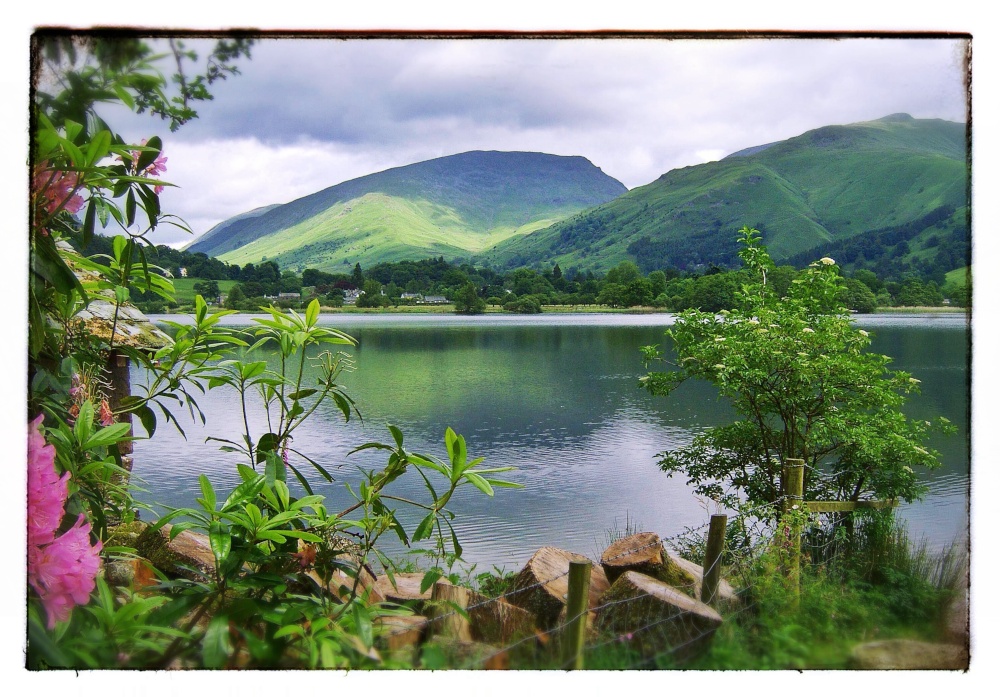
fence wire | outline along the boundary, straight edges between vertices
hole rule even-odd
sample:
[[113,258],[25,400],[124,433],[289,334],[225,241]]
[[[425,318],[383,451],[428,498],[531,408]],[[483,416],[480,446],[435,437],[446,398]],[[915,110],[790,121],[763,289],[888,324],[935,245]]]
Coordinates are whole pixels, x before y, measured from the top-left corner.
[[[788,539],[790,525],[781,518],[784,510],[802,503],[786,496],[777,502],[764,504],[730,514],[726,533],[738,536],[740,548],[720,557],[690,580],[669,585],[679,596],[670,604],[639,588],[624,596],[604,595],[598,604],[589,606],[583,618],[586,624],[583,654],[585,668],[624,669],[682,668],[707,647],[722,622],[737,623],[752,622],[760,611],[750,584],[765,553]],[[460,616],[465,619],[480,612],[492,614],[505,637],[488,637],[473,627],[474,642],[450,642],[445,638],[435,640],[448,654],[447,667],[465,670],[489,668],[518,669],[569,669],[574,659],[563,657],[571,620],[565,610],[553,621],[535,620],[534,624],[518,625],[517,620],[532,593],[547,593],[546,586],[568,584],[569,570],[527,583],[529,566],[515,576],[512,588],[497,597],[487,597],[475,592],[464,610],[453,606],[435,607],[422,630],[425,637],[445,634],[439,628]],[[803,528],[801,547],[803,563],[830,562],[843,553],[843,543],[834,532],[839,514],[813,514]],[[601,565],[660,546],[665,554],[683,552],[690,558],[690,540],[702,534],[711,522],[672,535],[653,538],[647,543],[592,563],[592,574],[604,573]],[[700,586],[716,565],[722,565],[722,582],[714,606],[722,610],[721,617],[700,602]],[[380,636],[383,645],[414,628],[387,628]],[[419,648],[414,648],[414,666],[419,666]],[[513,617],[504,615],[508,605],[514,606]]]

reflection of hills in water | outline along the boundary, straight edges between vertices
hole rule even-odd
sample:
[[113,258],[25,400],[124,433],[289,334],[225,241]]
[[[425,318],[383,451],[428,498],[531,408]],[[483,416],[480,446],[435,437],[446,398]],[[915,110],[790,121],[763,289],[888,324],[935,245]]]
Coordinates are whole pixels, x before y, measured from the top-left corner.
[[[498,490],[495,499],[464,493],[455,500],[456,524],[471,562],[517,566],[542,544],[555,544],[586,554],[624,515],[665,536],[705,523],[708,515],[680,477],[669,478],[656,468],[656,452],[688,442],[697,430],[731,420],[732,414],[707,383],[687,383],[670,399],[652,398],[636,384],[643,371],[637,347],[662,341],[663,326],[501,325],[477,326],[473,323],[431,327],[415,322],[386,328],[367,321],[355,326],[335,320],[361,342],[352,352],[358,368],[342,379],[365,418],[345,425],[336,408],[321,409],[311,424],[296,434],[294,447],[319,460],[338,480],[315,488],[329,497],[330,511],[352,503],[343,483],[358,481],[357,468],[376,469],[385,465],[384,457],[370,451],[347,457],[349,450],[370,440],[391,440],[384,424],[393,422],[405,432],[407,449],[443,456],[443,432],[448,425],[466,437],[471,457],[485,456],[488,466],[517,466],[511,478],[525,485],[523,490]],[[925,476],[933,490],[926,502],[901,508],[916,538],[925,533],[934,544],[944,544],[967,528],[966,504],[969,464],[966,335],[957,321],[945,329],[914,323],[871,327],[875,350],[894,356],[893,368],[912,372],[922,383],[922,394],[913,396],[908,412],[918,419],[944,414],[960,428],[956,437],[936,439],[932,445],[943,453],[944,467]],[[234,393],[215,390],[198,400],[208,418],[208,427],[186,426],[188,441],[163,424],[153,441],[136,443],[136,475],[145,479],[151,493],[139,498],[178,506],[194,504],[198,474],[206,471],[218,487],[237,483],[233,457],[204,442],[206,436],[237,437],[243,428],[239,405]],[[399,495],[419,495],[419,477],[401,479]],[[263,412],[254,410],[250,419],[263,424]],[[408,525],[419,518],[402,513]],[[277,369],[278,361],[272,353],[268,361]]]

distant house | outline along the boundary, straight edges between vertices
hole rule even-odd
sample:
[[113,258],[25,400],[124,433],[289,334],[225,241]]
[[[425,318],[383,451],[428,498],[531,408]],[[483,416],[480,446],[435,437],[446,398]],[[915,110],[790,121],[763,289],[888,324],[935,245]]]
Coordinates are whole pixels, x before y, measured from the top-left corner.
[[296,299],[296,300],[301,298],[301,293],[297,292],[281,292],[277,295],[279,300],[284,299]]
[[351,305],[356,304],[357,300],[361,293],[358,289],[349,289],[345,291],[344,302],[345,305]]
[[422,294],[417,293],[411,293],[405,292],[400,295],[401,300],[414,300],[420,302],[423,298]]
[[424,297],[422,302],[425,304],[444,304],[448,302],[447,298],[443,296],[429,295]]

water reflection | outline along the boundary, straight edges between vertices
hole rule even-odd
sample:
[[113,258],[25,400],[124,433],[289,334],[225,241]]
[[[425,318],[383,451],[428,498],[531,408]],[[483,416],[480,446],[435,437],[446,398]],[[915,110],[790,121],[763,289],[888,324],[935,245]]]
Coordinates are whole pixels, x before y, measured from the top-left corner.
[[[667,537],[704,523],[712,511],[693,497],[683,479],[666,477],[655,465],[655,453],[688,442],[698,430],[730,421],[733,415],[708,384],[687,383],[670,399],[652,398],[636,386],[643,371],[637,347],[661,342],[668,315],[599,315],[530,318],[490,318],[336,317],[337,325],[360,340],[353,354],[357,369],[343,378],[365,419],[344,424],[340,412],[331,406],[320,410],[311,424],[296,433],[295,447],[320,461],[338,480],[315,488],[329,497],[329,508],[336,511],[352,502],[343,484],[358,481],[358,468],[380,468],[385,462],[372,452],[346,456],[355,445],[371,440],[390,440],[385,423],[394,423],[404,430],[408,449],[443,455],[443,432],[448,425],[467,437],[470,454],[485,457],[490,466],[518,466],[510,478],[525,485],[524,490],[499,490],[493,500],[471,490],[454,500],[457,528],[470,562],[515,568],[543,543],[593,555],[603,543],[605,532],[629,520]],[[922,394],[913,399],[907,412],[918,419],[942,414],[958,425],[959,435],[933,443],[943,454],[943,468],[925,476],[933,491],[925,502],[900,509],[917,536],[924,535],[934,544],[946,544],[967,530],[966,504],[969,478],[967,336],[963,319],[926,322],[919,318],[885,320],[877,317],[859,319],[874,335],[873,349],[894,356],[893,368],[911,371],[922,383]],[[147,483],[143,500],[175,506],[193,506],[198,473],[206,473],[217,487],[232,486],[238,480],[232,458],[204,440],[208,436],[232,437],[243,429],[235,393],[215,390],[198,400],[210,420],[207,426],[190,425],[186,441],[168,426],[161,427],[154,440],[137,442],[135,474]],[[400,482],[402,496],[420,494],[418,477]],[[250,418],[262,424],[263,412],[254,408]],[[412,527],[419,516],[403,512],[402,516]]]

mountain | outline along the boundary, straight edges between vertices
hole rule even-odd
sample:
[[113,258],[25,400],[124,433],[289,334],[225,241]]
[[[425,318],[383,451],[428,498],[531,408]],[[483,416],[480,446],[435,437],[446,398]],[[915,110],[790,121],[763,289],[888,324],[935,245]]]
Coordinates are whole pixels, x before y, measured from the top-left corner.
[[944,249],[968,249],[969,228],[968,217],[969,176],[966,125],[942,120],[917,120],[905,114],[894,114],[875,121],[823,127],[784,141],[747,148],[714,162],[672,170],[651,183],[529,235],[503,241],[477,257],[477,262],[507,268],[557,261],[563,269],[605,271],[626,258],[637,262],[644,271],[671,266],[692,271],[710,264],[736,266],[736,231],[745,224],[761,229],[770,253],[778,263],[804,253],[824,257],[823,249],[835,246],[859,264],[873,260],[870,239],[894,240],[892,259],[908,261],[935,258]]
[[257,209],[222,222],[186,248],[236,264],[274,260],[282,267],[299,271],[307,267],[330,271],[350,270],[356,262],[366,266],[384,261],[417,260],[429,257],[466,258],[513,236],[522,236],[580,211],[612,200],[628,190],[583,157],[566,157],[526,152],[475,151],[444,157],[392,169],[351,180],[282,205]]

